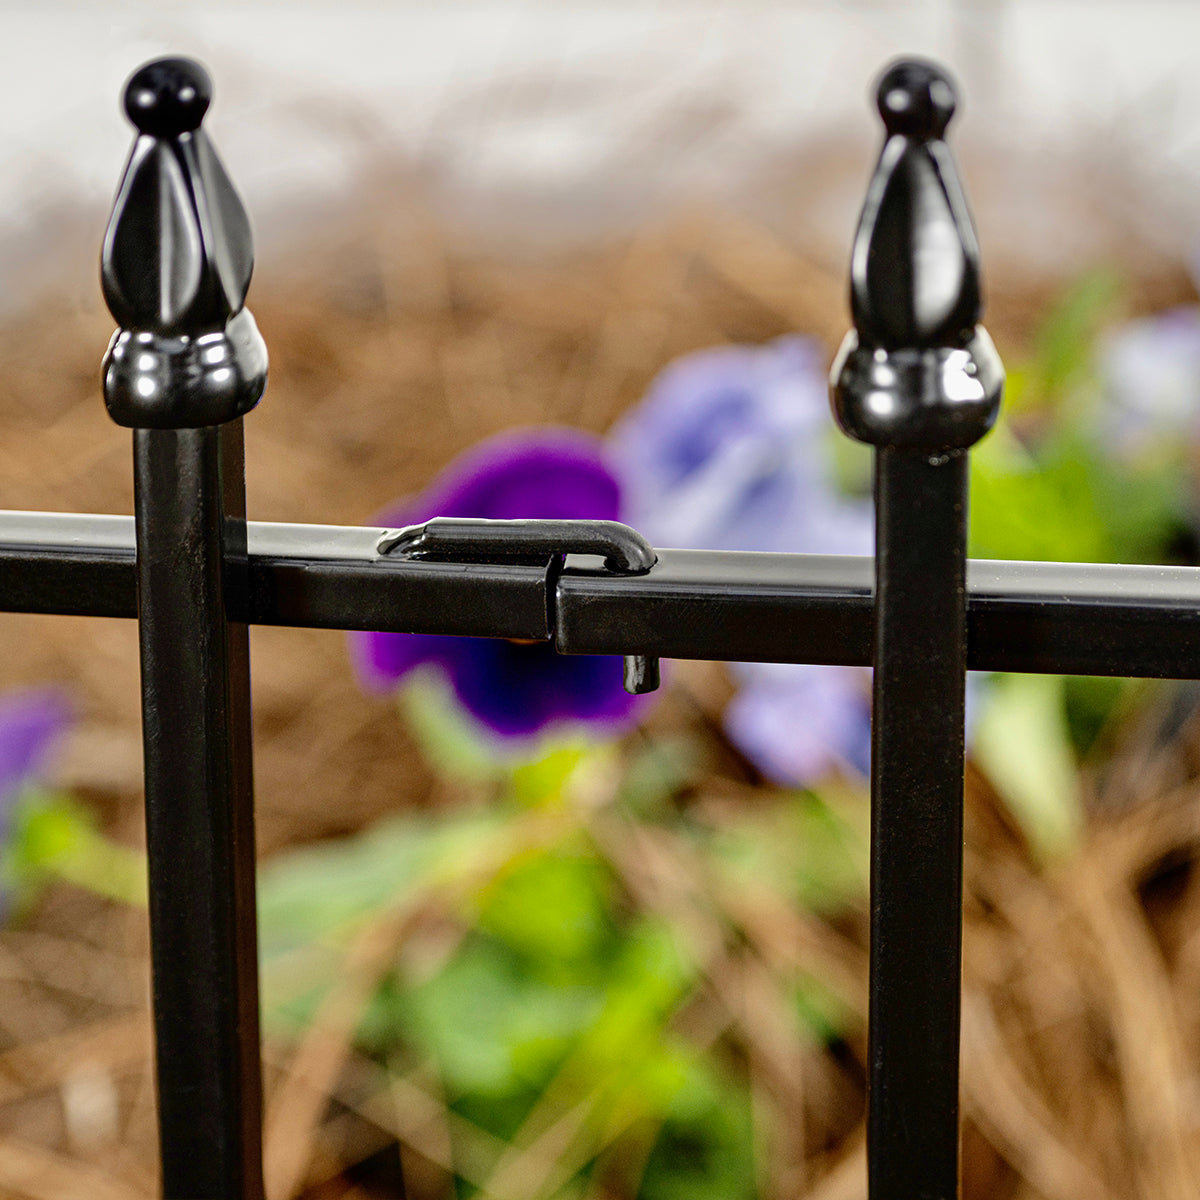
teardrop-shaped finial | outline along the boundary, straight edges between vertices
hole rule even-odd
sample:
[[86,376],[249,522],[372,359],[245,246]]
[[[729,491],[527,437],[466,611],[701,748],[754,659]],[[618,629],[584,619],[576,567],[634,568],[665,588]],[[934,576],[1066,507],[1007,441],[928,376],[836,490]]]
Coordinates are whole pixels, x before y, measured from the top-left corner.
[[196,427],[224,422],[251,409],[260,397],[266,380],[266,351],[250,314],[243,308],[253,268],[252,236],[246,210],[201,124],[213,95],[210,78],[202,65],[185,58],[161,58],[145,64],[127,81],[124,107],[138,133],[121,181],[104,241],[101,276],[106,303],[121,327],[104,361],[105,398],[111,415],[119,423],[136,427]]
[[875,91],[887,136],[870,183],[854,241],[851,259],[851,309],[855,327],[834,366],[834,413],[848,434],[875,444],[918,445],[936,449],[969,445],[990,428],[996,414],[1004,374],[989,340],[977,326],[982,310],[978,244],[955,162],[943,136],[957,106],[957,92],[948,74],[939,65],[916,58],[895,60],[883,71]]
[[852,314],[862,342],[888,348],[959,344],[969,335],[981,313],[978,246],[954,161],[941,137],[956,107],[955,91],[945,71],[919,58],[895,61],[882,75],[877,89],[878,103],[888,134],[868,192],[854,242],[851,281]]
[[124,108],[132,123],[142,132],[158,138],[175,138],[198,129],[211,102],[212,86],[208,73],[198,62],[184,58],[162,58],[148,63],[139,68],[127,82],[124,97]]

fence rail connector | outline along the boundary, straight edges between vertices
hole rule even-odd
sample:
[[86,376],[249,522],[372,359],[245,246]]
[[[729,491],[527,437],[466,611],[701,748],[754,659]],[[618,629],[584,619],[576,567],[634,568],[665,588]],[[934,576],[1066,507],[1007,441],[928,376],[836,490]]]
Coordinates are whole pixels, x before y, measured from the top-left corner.
[[[606,570],[617,574],[640,575],[652,570],[658,556],[642,534],[617,521],[577,519],[535,519],[495,520],[475,518],[436,517],[421,524],[384,532],[377,547],[380,554],[394,553],[417,559],[471,563],[534,562],[550,561],[554,566],[548,581],[547,613],[556,608],[555,585],[565,555],[570,553],[603,556]],[[625,655],[623,665],[623,689],[631,695],[648,694],[658,689],[661,679],[659,658],[645,655]]]
[[166,1200],[261,1200],[261,1109],[248,638],[246,625],[229,621],[225,599],[232,575],[247,569],[242,416],[258,402],[266,382],[267,352],[244,302],[254,259],[249,223],[243,206],[201,125],[212,94],[207,72],[191,60],[170,58],[144,64],[126,84],[125,109],[138,131],[116,198],[101,257],[105,299],[119,324],[104,361],[104,397],[113,420],[134,430],[135,504],[152,969],[162,1187]]
[[943,135],[957,103],[953,85],[940,66],[908,58],[890,64],[879,80],[876,99],[887,132],[856,233],[851,259],[851,304],[855,330],[848,334],[830,375],[834,413],[844,432],[875,447],[876,560],[872,764],[870,1007],[868,1083],[868,1179],[871,1200],[953,1200],[959,1189],[958,1069],[960,1024],[966,595],[967,448],[989,431],[998,413],[1004,371],[980,320],[979,249],[955,165]]

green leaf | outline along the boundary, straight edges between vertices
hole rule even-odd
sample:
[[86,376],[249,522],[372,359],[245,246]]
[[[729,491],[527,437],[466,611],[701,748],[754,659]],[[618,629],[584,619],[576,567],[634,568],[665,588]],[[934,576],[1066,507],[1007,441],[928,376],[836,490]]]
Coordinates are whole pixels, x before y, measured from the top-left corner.
[[508,795],[523,807],[532,808],[548,807],[562,802],[574,775],[589,766],[593,752],[586,744],[579,741],[569,741],[559,744],[543,744],[538,755],[513,767],[509,779]]
[[588,1026],[602,1004],[602,992],[593,988],[546,984],[529,973],[523,960],[509,948],[486,936],[473,935],[440,973],[397,996],[395,1021],[421,1046],[434,1053],[451,1096],[470,1094],[501,1097],[543,1086],[574,1040]]
[[666,802],[699,773],[700,749],[692,737],[656,738],[636,748],[626,766],[619,787],[619,797],[623,805],[636,817],[645,818],[662,815],[667,809]]
[[494,811],[435,821],[411,816],[385,821],[357,836],[306,847],[275,857],[260,868],[258,890],[259,938],[263,972],[264,1018],[303,1023],[337,975],[342,952],[362,924],[391,906],[408,902],[422,890],[462,875],[491,854],[505,852],[495,847],[511,835],[504,815]]
[[562,977],[565,972],[576,973],[611,950],[616,931],[608,912],[615,886],[609,868],[596,855],[584,837],[575,836],[550,849],[532,849],[510,860],[480,894],[478,925],[530,960],[531,968],[551,977]]
[[1073,384],[1090,371],[1096,339],[1122,291],[1121,276],[1109,267],[1089,272],[1073,283],[1056,302],[1038,331],[1031,373],[1034,397],[1040,401],[1060,404]]
[[970,547],[973,557],[1054,561],[1112,561],[1113,544],[1100,511],[1095,483],[1103,472],[1079,442],[1043,443],[1037,458],[1019,443],[1003,420],[971,455]]
[[1107,459],[1094,468],[1094,494],[1097,512],[1108,533],[1116,561],[1160,563],[1172,550],[1171,544],[1181,531],[1188,531],[1194,524],[1194,516],[1188,512],[1190,479],[1181,446],[1163,446],[1157,455],[1148,455],[1134,465]]
[[868,879],[868,808],[864,801],[838,807],[816,792],[787,793],[747,817],[711,832],[710,849],[718,863],[742,886],[773,888],[814,913],[836,913],[865,899]]
[[842,998],[815,976],[804,975],[795,989],[794,998],[796,1012],[802,1027],[818,1042],[827,1045],[845,1036],[854,1022],[854,1014]]
[[676,1093],[646,1167],[638,1200],[752,1200],[757,1194],[754,1155],[754,1130],[749,1096],[745,1086],[716,1071],[707,1063],[697,1058]]
[[16,890],[18,907],[28,904],[39,889],[52,879],[59,879],[120,903],[143,907],[147,904],[146,862],[144,852],[113,841],[96,830],[94,816],[70,797],[31,789],[23,794],[14,805],[11,828],[0,862],[0,875]]
[[1149,681],[1104,677],[1075,676],[1063,678],[1065,723],[1077,758],[1081,759],[1089,753],[1103,729],[1135,696],[1145,696]]
[[995,675],[985,707],[974,732],[972,755],[1007,802],[1035,852],[1045,860],[1067,855],[1077,847],[1082,827],[1076,768],[1064,715],[1063,682],[1059,675]]
[[832,467],[833,482],[839,491],[845,495],[869,497],[872,491],[873,469],[873,457],[870,447],[845,436],[831,426],[822,448],[828,461]]
[[595,745],[580,728],[569,726],[551,728],[523,742],[500,742],[463,709],[445,675],[433,666],[415,670],[398,694],[400,709],[426,760],[444,777],[471,783],[506,785],[509,798],[526,807],[541,807],[562,801],[573,774],[582,769],[589,769],[615,748]]

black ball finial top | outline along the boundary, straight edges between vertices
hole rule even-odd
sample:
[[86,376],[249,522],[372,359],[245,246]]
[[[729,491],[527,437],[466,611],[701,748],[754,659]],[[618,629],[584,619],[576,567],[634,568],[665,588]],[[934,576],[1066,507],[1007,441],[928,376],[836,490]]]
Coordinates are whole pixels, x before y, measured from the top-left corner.
[[105,396],[110,415],[120,424],[137,428],[196,428],[224,423],[252,409],[262,392],[267,374],[267,352],[245,303],[253,266],[253,244],[248,214],[201,122],[212,98],[210,77],[200,65],[184,58],[162,58],[143,65],[127,83],[123,105],[138,129],[117,192],[101,255],[101,281],[106,303],[120,326],[104,362]]
[[957,92],[951,79],[941,67],[923,58],[898,59],[887,67],[880,78],[877,90],[877,101],[879,112],[890,135],[900,134],[918,140],[941,139],[957,107]]
[[987,335],[978,325],[982,305],[978,244],[953,155],[943,136],[957,104],[954,86],[941,66],[921,59],[899,59],[887,66],[877,84],[877,103],[887,131],[867,192],[851,255],[851,310],[855,327],[844,342],[831,376],[834,417],[850,436],[878,447],[907,448],[930,454],[967,448],[985,434],[997,417],[1004,371]]
[[161,58],[145,64],[132,75],[125,88],[124,108],[131,121],[141,132],[160,138],[174,138],[198,129],[211,102],[212,84],[207,72],[198,62],[185,58]]

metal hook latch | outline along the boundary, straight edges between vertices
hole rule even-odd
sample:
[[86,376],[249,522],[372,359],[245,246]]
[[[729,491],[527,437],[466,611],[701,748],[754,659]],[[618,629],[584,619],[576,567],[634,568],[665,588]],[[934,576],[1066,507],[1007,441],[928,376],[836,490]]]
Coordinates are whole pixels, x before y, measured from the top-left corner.
[[[550,559],[560,566],[564,555],[573,553],[603,556],[606,570],[618,574],[635,575],[647,573],[658,559],[654,549],[640,533],[616,521],[549,519],[499,520],[439,517],[421,524],[384,532],[376,546],[378,554],[400,554],[410,558],[429,561],[496,564],[541,562]],[[658,658],[632,654],[624,657],[624,689],[633,695],[655,691],[661,682]]]

